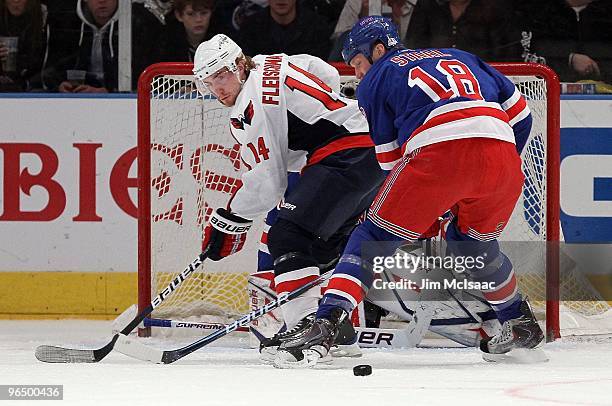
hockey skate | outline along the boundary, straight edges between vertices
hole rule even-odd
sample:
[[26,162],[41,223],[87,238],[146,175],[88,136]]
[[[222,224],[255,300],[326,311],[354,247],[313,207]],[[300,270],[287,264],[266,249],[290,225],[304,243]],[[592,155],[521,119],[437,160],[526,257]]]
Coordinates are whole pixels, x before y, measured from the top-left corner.
[[[260,360],[265,363],[273,363],[276,355],[279,348],[284,342],[297,340],[301,338],[310,331],[315,320],[315,313],[307,316],[299,322],[296,326],[289,330],[276,334],[271,338],[262,340],[260,344]],[[362,355],[361,350],[357,344],[357,334],[347,317],[340,325],[338,336],[336,339],[336,344],[331,347],[329,352],[332,357],[358,357]],[[321,362],[331,362],[330,356]]]
[[283,342],[279,347],[274,362],[275,367],[284,369],[295,368],[306,368],[313,367],[318,363],[326,363],[331,362],[332,356],[339,357],[358,357],[363,355],[356,342],[356,333],[345,312],[338,308],[332,312],[330,319],[315,319],[313,324],[309,331],[301,337]]
[[539,346],[544,341],[544,334],[535,317],[527,300],[524,300],[519,307],[522,314],[519,318],[509,320],[503,323],[501,331],[498,335],[481,340],[480,345],[484,360],[492,362],[531,363],[548,361],[548,358]]
[[269,338],[265,338],[261,340],[259,349],[260,353],[260,360],[265,363],[272,363],[277,353],[278,348],[284,341],[299,339],[311,329],[316,315],[313,313],[308,315],[302,319],[291,329],[280,332]]

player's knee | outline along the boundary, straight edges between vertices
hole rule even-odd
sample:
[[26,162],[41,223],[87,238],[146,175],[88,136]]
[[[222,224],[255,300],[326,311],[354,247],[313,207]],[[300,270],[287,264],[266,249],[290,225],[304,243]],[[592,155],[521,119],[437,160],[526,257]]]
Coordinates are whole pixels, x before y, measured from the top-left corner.
[[284,219],[278,219],[268,232],[267,241],[268,249],[274,260],[288,253],[299,252],[310,257],[314,238],[311,233],[303,229],[297,225]]
[[315,238],[312,247],[312,255],[320,265],[322,270],[333,269],[341,255],[345,247],[349,237],[348,235],[335,235],[326,241],[320,238]]
[[299,252],[289,252],[278,257],[274,262],[274,272],[276,276],[287,274],[298,270],[302,270],[314,268],[317,268],[317,275],[319,272],[319,265],[315,259],[309,256]]

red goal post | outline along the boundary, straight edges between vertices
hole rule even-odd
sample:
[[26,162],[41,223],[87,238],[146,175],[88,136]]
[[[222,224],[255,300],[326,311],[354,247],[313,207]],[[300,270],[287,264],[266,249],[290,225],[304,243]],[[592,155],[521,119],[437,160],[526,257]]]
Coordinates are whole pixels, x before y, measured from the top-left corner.
[[559,270],[560,211],[560,85],[558,76],[551,68],[543,64],[525,63],[492,63],[494,67],[506,76],[522,76],[526,75],[544,78],[546,85],[546,118],[547,124],[546,165],[547,171],[546,180],[547,184],[546,189],[547,196],[546,201],[546,239],[547,243],[546,256],[546,335],[548,342],[560,337],[559,300],[560,296],[559,285]]
[[[180,229],[183,211],[192,207],[178,198],[172,201],[173,205],[162,214],[152,208],[152,192],[156,193],[153,202],[167,197],[168,190],[180,188],[185,176],[180,176],[179,172],[189,172],[202,188],[214,189],[215,193],[227,195],[237,184],[239,159],[235,155],[234,140],[226,137],[225,129],[229,124],[226,111],[211,99],[202,99],[191,85],[192,63],[162,63],[149,66],[139,78],[138,95],[138,274],[139,308],[144,309],[158,289],[168,282],[168,275],[181,270],[197,252],[197,245],[190,240],[197,239],[199,231],[185,236],[184,243],[176,241],[181,234],[167,234],[167,230],[157,230],[158,224],[165,221],[172,224],[173,229]],[[543,85],[540,104],[545,111],[535,118],[546,121],[542,124],[545,140],[542,145],[545,164],[545,190],[538,191],[547,194],[540,199],[546,201],[542,227],[538,226],[538,232],[547,245],[545,264],[545,277],[537,279],[533,284],[542,284],[545,288],[546,333],[549,340],[560,337],[559,310],[559,243],[560,238],[559,167],[560,86],[557,75],[545,65],[521,63],[492,64],[505,75],[515,78],[536,78],[538,87]],[[204,263],[196,288],[192,289],[194,297],[203,292],[208,295],[209,284],[228,284],[222,277],[219,281],[208,279],[217,273],[206,274],[211,261]],[[215,141],[207,141],[206,148],[198,148],[197,140],[191,149],[200,152],[191,154],[184,142],[186,136],[176,134],[191,133],[184,126],[201,127],[202,133],[196,132],[195,137],[209,137]],[[192,199],[198,203],[196,228],[202,227],[212,206],[199,191]],[[237,294],[240,302],[246,298],[239,291],[228,293],[224,289],[212,307],[217,314],[224,305],[222,301]],[[177,245],[192,245],[190,253],[183,258],[168,248]],[[163,151],[166,167],[156,166],[152,173],[152,156]],[[354,78],[354,69],[342,64],[335,65],[343,77]],[[225,159],[212,161],[206,169],[200,168],[208,155]],[[228,316],[249,308],[247,303],[238,303]],[[168,301],[168,306],[182,309],[190,306],[178,302]],[[166,131],[169,138],[158,139],[161,130]],[[174,175],[168,172],[169,167],[180,167]],[[164,273],[166,282],[156,281],[160,273]],[[229,284],[246,284],[246,279],[235,282]],[[165,262],[159,268],[155,261]],[[213,112],[208,111],[209,104],[214,107]],[[171,107],[180,102],[182,107]],[[194,298],[200,302],[209,299]],[[165,81],[172,81],[172,85],[166,85]],[[229,272],[223,269],[218,275]],[[256,250],[256,243],[249,250]],[[229,167],[228,173],[221,172]],[[186,190],[192,186],[185,184]],[[156,246],[152,250],[152,240]],[[154,260],[155,255],[162,259]],[[162,258],[171,257],[171,261]]]

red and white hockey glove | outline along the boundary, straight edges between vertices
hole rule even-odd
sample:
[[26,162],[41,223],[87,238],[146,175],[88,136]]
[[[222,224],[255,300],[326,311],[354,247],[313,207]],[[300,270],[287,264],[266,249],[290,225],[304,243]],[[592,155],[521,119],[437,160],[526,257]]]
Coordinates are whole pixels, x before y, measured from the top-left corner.
[[214,261],[218,261],[239,251],[242,249],[246,240],[246,236],[253,222],[233,214],[222,208],[218,208],[212,215],[204,231],[204,240],[202,246],[203,251],[209,246],[208,258]]

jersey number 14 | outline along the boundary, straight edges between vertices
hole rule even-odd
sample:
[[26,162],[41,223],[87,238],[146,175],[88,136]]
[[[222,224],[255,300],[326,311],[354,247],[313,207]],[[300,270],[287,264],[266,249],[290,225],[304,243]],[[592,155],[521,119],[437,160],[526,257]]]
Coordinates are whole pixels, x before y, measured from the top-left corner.
[[269,160],[269,150],[265,144],[264,138],[260,136],[257,142],[257,147],[254,146],[253,143],[248,143],[247,146],[251,151],[257,164],[258,164],[263,160]]

